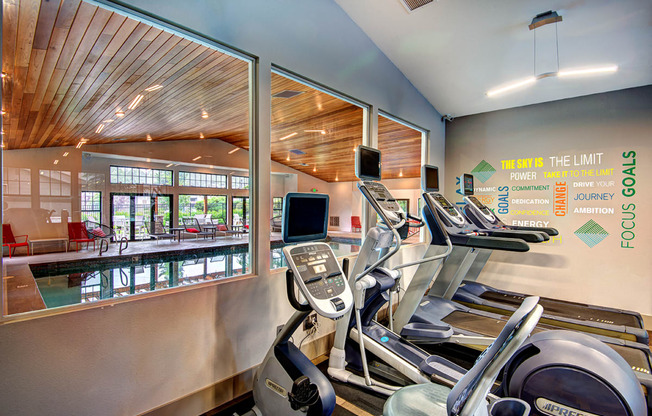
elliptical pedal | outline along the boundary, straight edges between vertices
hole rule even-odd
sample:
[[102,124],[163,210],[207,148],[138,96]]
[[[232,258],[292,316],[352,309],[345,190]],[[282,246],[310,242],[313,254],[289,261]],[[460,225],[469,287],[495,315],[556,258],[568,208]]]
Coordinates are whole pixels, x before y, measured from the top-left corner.
[[317,386],[309,381],[311,380],[306,376],[301,376],[295,380],[294,380],[291,392],[287,396],[293,410],[298,410],[307,411],[308,408],[318,402],[319,394]]

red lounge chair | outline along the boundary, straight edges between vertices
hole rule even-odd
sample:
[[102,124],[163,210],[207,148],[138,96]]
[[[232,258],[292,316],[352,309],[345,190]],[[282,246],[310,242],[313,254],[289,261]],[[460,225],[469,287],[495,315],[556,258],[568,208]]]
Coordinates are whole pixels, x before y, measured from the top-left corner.
[[69,240],[68,245],[70,248],[70,244],[74,242],[76,245],[76,251],[79,252],[79,243],[86,243],[88,249],[88,244],[92,241],[95,250],[95,239],[90,237],[85,224],[82,222],[70,222],[68,224],[68,228]]
[[[3,230],[2,228],[3,238],[3,247],[9,247],[9,258],[11,258],[13,253],[16,247],[23,247],[23,246],[27,248],[27,254],[30,255],[30,252],[28,240],[28,235],[24,235],[14,236],[10,224],[3,224]],[[21,238],[24,237],[24,242],[17,242],[15,238]]]
[[359,216],[351,216],[351,231],[353,232],[357,231],[355,230],[361,231],[362,228],[360,218]]

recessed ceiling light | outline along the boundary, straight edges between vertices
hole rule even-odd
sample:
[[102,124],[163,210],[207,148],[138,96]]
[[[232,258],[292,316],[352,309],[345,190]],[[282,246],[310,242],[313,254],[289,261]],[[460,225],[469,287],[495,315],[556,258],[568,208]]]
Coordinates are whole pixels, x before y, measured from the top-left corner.
[[200,132],[199,137],[200,139],[204,139],[205,138],[203,134],[203,133]]
[[339,181],[339,179],[337,175],[335,178],[335,181]]
[[312,132],[319,133],[323,135],[327,134],[325,130],[304,130],[304,132]]
[[159,89],[163,88],[163,86],[159,84],[157,84],[152,86],[151,86],[145,89],[145,91],[152,92],[150,91],[155,91]]
[[131,110],[135,109],[139,104],[143,98],[143,96],[142,94],[138,94],[132,101],[128,106],[127,108]]
[[316,165],[313,169],[313,172],[317,172]]
[[202,111],[201,118],[203,119],[207,119],[209,116],[207,112],[206,111]]
[[290,156],[289,153],[286,159],[286,161],[290,161]]
[[63,155],[63,157],[67,157],[69,154],[69,152],[64,152]]
[[56,160],[54,160],[53,164],[56,165],[60,162],[59,161],[58,159]]
[[7,75],[4,71],[3,73],[2,71],[1,78],[5,78]]
[[298,133],[296,132],[294,132],[290,134],[279,139],[279,141],[282,141],[289,138],[296,136]]
[[115,115],[120,118],[125,116],[125,115],[124,111],[121,110],[117,110],[119,111],[116,111]]
[[106,119],[108,120],[103,120],[102,124],[103,123],[107,123],[107,124],[112,122],[115,120],[111,119]]
[[171,164],[167,164],[166,167],[170,167],[173,166],[173,163],[169,163]]
[[192,159],[194,161],[201,159],[202,156],[198,156]]
[[101,133],[101,132],[104,128],[105,125],[104,124],[101,124],[97,127],[96,132],[97,134]]
[[6,114],[6,111],[5,110],[1,110],[1,114],[4,115]]
[[238,151],[239,150],[241,149],[237,147],[228,152],[228,154],[232,154]]
[[152,141],[152,138],[150,134],[147,134],[146,139],[148,141]]
[[403,177],[403,173],[402,169],[400,169],[399,176],[399,177]]

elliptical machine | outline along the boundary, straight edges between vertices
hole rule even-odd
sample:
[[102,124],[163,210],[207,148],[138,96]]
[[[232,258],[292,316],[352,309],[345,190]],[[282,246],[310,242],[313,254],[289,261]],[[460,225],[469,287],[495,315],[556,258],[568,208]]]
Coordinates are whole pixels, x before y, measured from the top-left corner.
[[[322,242],[308,242],[284,247],[283,252],[288,264],[286,279],[288,299],[296,311],[280,331],[255,375],[253,384],[254,408],[244,416],[309,415],[331,415],[336,405],[335,393],[328,379],[289,339],[304,320],[313,310],[321,316],[337,320],[349,311],[353,303],[353,296],[345,277],[330,246]],[[312,241],[327,238],[329,195],[290,193],[285,196],[282,229],[284,243],[290,243]],[[295,283],[308,303],[301,303],[295,296]]]

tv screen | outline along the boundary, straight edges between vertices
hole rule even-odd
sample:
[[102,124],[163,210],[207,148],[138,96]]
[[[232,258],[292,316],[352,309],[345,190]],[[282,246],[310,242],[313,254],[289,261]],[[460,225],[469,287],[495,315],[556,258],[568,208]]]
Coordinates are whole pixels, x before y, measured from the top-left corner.
[[381,181],[381,154],[379,150],[364,146],[358,146],[356,153],[356,176],[362,180],[372,180]]
[[422,177],[422,189],[426,192],[438,192],[439,190],[438,167],[430,165],[423,165],[422,168],[421,179]]
[[464,174],[463,177],[463,191],[464,195],[472,195],[474,194],[474,190],[473,175],[469,174]]
[[287,243],[325,239],[327,235],[329,202],[329,196],[324,194],[292,193],[288,193],[285,197],[283,212],[282,232],[283,240]]

